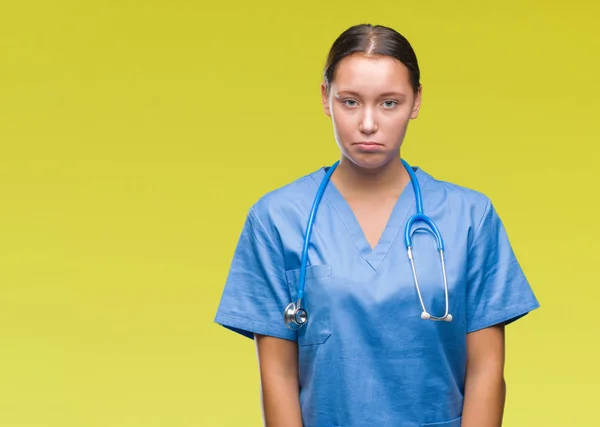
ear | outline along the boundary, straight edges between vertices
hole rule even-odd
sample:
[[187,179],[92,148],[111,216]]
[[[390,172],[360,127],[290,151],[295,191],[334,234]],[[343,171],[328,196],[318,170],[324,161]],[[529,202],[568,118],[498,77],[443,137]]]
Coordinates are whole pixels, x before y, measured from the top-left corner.
[[327,91],[327,87],[325,82],[322,82],[321,87],[321,94],[323,107],[324,111],[327,116],[331,117],[331,112],[329,98],[329,92]]
[[418,116],[420,110],[422,95],[422,84],[418,89],[415,99],[413,107],[410,118],[415,120]]

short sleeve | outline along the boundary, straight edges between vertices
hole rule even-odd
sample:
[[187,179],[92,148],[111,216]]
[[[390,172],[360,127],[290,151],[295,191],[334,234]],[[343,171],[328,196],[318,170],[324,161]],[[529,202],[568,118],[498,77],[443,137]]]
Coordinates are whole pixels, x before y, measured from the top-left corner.
[[503,224],[491,202],[489,201],[469,252],[468,258],[467,301],[466,309],[467,315],[467,333],[475,331],[501,323],[510,324],[540,306],[513,251]]
[[249,338],[253,338],[255,334],[267,335],[297,341],[297,333],[287,328],[284,323],[283,316],[284,308],[292,301],[285,277],[284,257],[280,249],[275,245],[253,209],[251,209],[247,217],[237,245],[214,321],[219,324],[233,331]]

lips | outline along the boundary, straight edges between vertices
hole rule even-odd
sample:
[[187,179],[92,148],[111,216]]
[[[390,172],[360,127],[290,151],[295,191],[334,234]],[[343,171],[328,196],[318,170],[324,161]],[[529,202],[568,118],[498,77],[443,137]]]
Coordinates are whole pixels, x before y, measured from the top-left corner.
[[362,150],[367,151],[371,151],[380,149],[384,145],[379,143],[370,141],[361,141],[363,142],[358,142],[354,144],[356,147]]

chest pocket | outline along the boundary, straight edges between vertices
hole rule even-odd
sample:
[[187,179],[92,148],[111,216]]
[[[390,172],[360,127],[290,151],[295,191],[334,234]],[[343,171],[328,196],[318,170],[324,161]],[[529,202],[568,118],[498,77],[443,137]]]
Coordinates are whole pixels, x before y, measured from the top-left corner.
[[[304,291],[303,306],[307,312],[308,318],[307,322],[303,327],[298,330],[298,345],[302,346],[323,344],[331,336],[330,305],[330,283],[332,270],[330,265],[310,265],[306,270]],[[290,292],[294,302],[297,302],[297,292],[300,273],[300,269],[286,271],[286,277]]]

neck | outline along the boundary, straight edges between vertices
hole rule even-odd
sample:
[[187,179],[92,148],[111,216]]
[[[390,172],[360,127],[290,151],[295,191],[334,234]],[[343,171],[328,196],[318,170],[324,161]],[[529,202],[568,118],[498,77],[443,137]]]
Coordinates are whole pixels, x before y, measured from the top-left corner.
[[373,195],[390,194],[399,195],[410,180],[410,177],[399,157],[384,165],[379,168],[373,169],[366,169],[358,166],[343,156],[338,167],[331,178],[335,185],[343,191],[357,195]]

